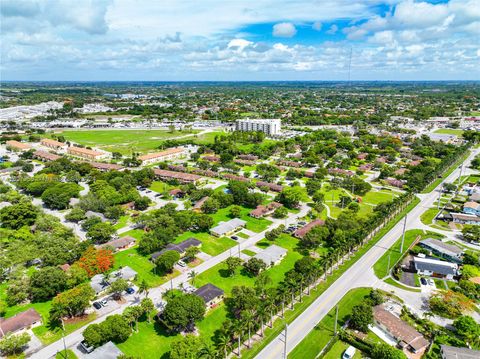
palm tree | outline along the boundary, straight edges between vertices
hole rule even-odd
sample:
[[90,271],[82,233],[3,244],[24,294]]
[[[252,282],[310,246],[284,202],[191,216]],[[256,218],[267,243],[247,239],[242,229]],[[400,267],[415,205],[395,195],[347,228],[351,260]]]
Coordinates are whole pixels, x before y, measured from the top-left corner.
[[194,286],[195,279],[197,275],[197,273],[193,270],[192,270],[188,273],[188,277],[191,281],[191,284]]
[[143,294],[144,293],[146,298],[147,298],[149,294],[149,290],[150,288],[148,284],[144,278],[141,283],[139,285],[139,291],[138,289],[139,294]]
[[238,320],[234,322],[234,328],[233,326],[234,334],[236,337],[237,335],[238,343],[238,357],[240,357],[241,353],[241,337],[243,336],[245,328],[245,324],[243,321],[239,320]]
[[260,297],[264,297],[265,295],[265,291],[267,286],[272,283],[272,281],[267,272],[260,272],[255,282],[255,288],[257,292],[257,293]]
[[243,312],[242,311],[241,319],[245,324],[247,328],[248,332],[248,347],[250,350],[251,345],[250,340],[251,342],[251,331],[252,325],[256,323],[256,318],[254,310],[253,309],[251,310],[247,310]]
[[218,352],[214,346],[210,344],[205,344],[201,349],[199,353],[199,358],[206,359],[213,359],[218,358]]
[[222,330],[216,340],[216,345],[219,350],[224,352],[225,359],[228,357],[228,351],[231,347],[231,339],[229,335],[224,331]]

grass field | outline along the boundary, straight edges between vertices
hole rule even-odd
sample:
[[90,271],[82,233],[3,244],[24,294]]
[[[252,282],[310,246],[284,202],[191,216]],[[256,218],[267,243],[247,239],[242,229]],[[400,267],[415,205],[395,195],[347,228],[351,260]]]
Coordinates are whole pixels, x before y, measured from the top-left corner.
[[154,274],[154,266],[147,256],[144,256],[139,253],[136,247],[122,251],[118,252],[114,255],[115,260],[114,269],[121,267],[128,266],[137,272],[137,275],[135,281],[137,284],[145,280],[150,287],[155,287],[160,285],[164,283],[169,280],[171,276],[174,276],[179,273],[174,272],[174,273],[168,276],[162,276]]
[[421,220],[423,224],[428,225],[432,224],[435,217],[438,213],[440,211],[436,208],[430,208],[424,212],[420,217]]
[[441,178],[438,178],[434,181],[421,192],[423,194],[432,192],[437,186],[455,170],[459,165],[463,163],[468,156],[469,156],[470,152],[468,149],[463,155],[442,174]]
[[464,131],[459,129],[455,129],[443,128],[441,129],[437,129],[437,130],[433,132],[439,134],[444,134],[460,136],[462,135]]
[[[247,222],[246,227],[247,229],[257,233],[265,230],[272,222],[269,220],[261,218],[259,219],[248,216],[252,209],[242,207],[239,218]],[[230,215],[230,210],[232,206],[230,206],[219,210],[215,213],[211,215],[214,220],[214,226],[223,221],[224,222],[228,221],[233,218]]]
[[191,237],[195,238],[202,242],[201,251],[213,256],[215,256],[237,245],[237,242],[231,239],[226,237],[222,237],[218,238],[211,235],[207,233],[197,233],[188,231],[181,234],[175,240],[176,243],[180,242]]
[[[433,232],[425,232],[422,230],[415,229],[413,230],[409,230],[405,232],[405,239],[404,241],[403,252],[400,251],[401,247],[402,238],[401,237],[396,241],[394,245],[390,247],[388,251],[379,259],[378,259],[373,268],[375,273],[378,278],[383,278],[389,274],[389,271],[397,262],[409,248],[419,235],[422,239],[429,237],[437,238],[441,238],[441,235]],[[389,256],[390,258],[390,268],[388,268]]]
[[172,133],[166,130],[122,130],[101,129],[97,130],[68,130],[58,133],[64,136],[68,141],[72,141],[87,146],[94,146],[112,152],[116,151],[126,155],[131,155],[132,151],[142,153],[152,151],[156,149],[161,145],[162,141],[178,138],[179,141],[186,140],[191,140],[198,144],[207,144],[213,142],[215,137],[223,132],[211,132],[199,134],[200,130],[184,131],[175,131]]
[[[332,309],[322,320],[290,353],[288,357],[290,359],[314,359],[321,350],[333,336],[334,332],[335,314],[335,309]],[[358,288],[349,291],[339,302],[339,327],[345,323],[352,310],[353,306],[359,304],[363,298],[369,294],[371,288]],[[340,350],[338,358],[340,358],[343,351],[340,347],[337,347],[333,354]],[[336,356],[329,356],[329,358],[333,358]],[[331,354],[332,350],[328,353]]]
[[405,290],[413,292],[421,292],[421,289],[416,289],[409,287],[403,285],[399,283],[393,279],[389,277],[384,280],[384,282],[391,285],[399,288]]
[[62,350],[62,351],[57,353],[55,357],[57,359],[74,359],[78,358],[72,350],[68,349],[66,350]]
[[[197,278],[195,283],[197,287],[208,283],[212,283],[225,291],[229,295],[234,286],[253,286],[256,278],[250,275],[244,271],[239,269],[234,276],[230,276],[225,263],[221,263],[200,274]],[[276,240],[272,242],[264,240],[256,244],[261,248],[265,248],[273,244],[279,245],[289,250],[289,251],[283,260],[277,265],[266,270],[272,281],[271,286],[276,286],[283,280],[286,272],[294,267],[295,262],[303,256],[295,250],[298,244],[298,240],[286,234],[281,234]]]
[[[339,340],[335,342],[335,343],[332,347],[325,355],[323,358],[328,359],[340,359],[345,351],[349,346],[350,345],[346,343]],[[358,359],[362,358],[362,356],[358,348],[356,352],[352,359]]]

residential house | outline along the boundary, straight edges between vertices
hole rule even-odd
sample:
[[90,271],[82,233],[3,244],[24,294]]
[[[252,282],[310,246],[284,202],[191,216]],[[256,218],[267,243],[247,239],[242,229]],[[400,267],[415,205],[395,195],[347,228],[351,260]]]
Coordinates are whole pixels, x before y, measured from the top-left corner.
[[352,176],[355,174],[353,171],[337,168],[330,168],[329,167],[328,172],[330,175],[339,175],[351,177]]
[[129,236],[125,236],[118,239],[115,239],[105,243],[100,246],[102,248],[109,247],[113,248],[115,252],[130,248],[131,247],[135,245],[136,239],[133,237]]
[[377,327],[390,339],[397,342],[399,348],[405,348],[414,353],[422,353],[430,343],[417,330],[390,312],[384,309],[383,305],[378,305],[373,308],[374,322]]
[[92,277],[90,283],[91,288],[94,290],[97,295],[105,291],[109,287],[111,283],[119,279],[123,279],[127,281],[133,280],[138,273],[128,266],[126,266],[112,272],[107,278],[104,274],[98,274]]
[[436,239],[431,238],[427,238],[427,239],[420,241],[419,244],[422,247],[430,251],[434,254],[441,257],[453,262],[461,263],[464,250],[454,245],[448,244]]
[[451,213],[443,216],[443,219],[447,220],[451,219],[454,223],[467,224],[476,225],[480,225],[480,217],[475,215],[458,213]]
[[234,218],[226,222],[221,222],[216,226],[210,229],[210,233],[216,237],[227,236],[234,233],[235,232],[240,229],[245,227],[247,222],[238,218]]
[[224,297],[224,291],[217,287],[209,283],[199,288],[193,293],[203,299],[207,308],[211,308],[215,307],[218,303],[222,301]]
[[185,192],[180,189],[176,188],[169,191],[169,193],[174,199],[183,198],[185,196]]
[[458,264],[439,260],[431,258],[425,258],[420,256],[414,257],[414,265],[417,272],[420,275],[430,276],[452,280],[454,276],[458,275]]
[[480,358],[480,351],[462,347],[455,347],[447,345],[441,344],[440,349],[441,359],[476,359]]
[[256,258],[262,261],[266,264],[267,268],[271,267],[280,263],[281,261],[286,255],[288,251],[284,248],[277,245],[273,244],[263,250],[255,255],[254,254],[254,258]]
[[185,152],[184,148],[178,147],[174,148],[171,148],[164,151],[153,153],[146,154],[138,157],[138,160],[142,161],[142,164],[146,165],[147,164],[151,164],[163,161],[171,160],[183,157],[185,156]]
[[101,171],[109,171],[114,170],[118,171],[123,169],[123,167],[121,165],[108,163],[96,162],[89,162],[90,166]]
[[475,202],[480,202],[480,192],[475,192],[470,195],[469,200]]
[[463,213],[465,214],[469,214],[473,215],[480,216],[480,204],[476,202],[471,201],[469,202],[464,203],[463,209]]
[[163,249],[152,254],[151,257],[151,261],[155,261],[159,256],[167,251],[172,250],[176,251],[181,255],[179,256],[183,256],[188,248],[193,247],[200,247],[202,243],[202,242],[198,240],[195,238],[189,238],[179,243],[170,243]]
[[256,209],[253,210],[248,214],[252,217],[257,218],[261,218],[268,215],[272,214],[277,208],[282,207],[282,204],[277,202],[272,202],[267,205],[268,206],[261,205],[257,206]]
[[315,219],[315,220],[296,230],[293,235],[298,238],[303,238],[309,231],[315,227],[319,226],[323,226],[325,223],[323,220],[319,219]]
[[206,161],[213,162],[220,162],[220,157],[218,157],[214,155],[206,155],[200,158],[204,160]]
[[257,181],[259,182],[256,182],[256,187],[260,188],[265,187],[266,187],[271,191],[277,192],[281,192],[283,190],[283,186],[278,184],[261,181]]
[[203,204],[210,198],[208,196],[204,196],[206,197],[203,197],[195,203],[193,207],[192,206],[192,211],[199,213],[202,212],[202,208]]
[[31,308],[27,310],[19,313],[12,317],[8,318],[0,318],[0,338],[1,338],[8,333],[14,333],[22,331],[39,325],[42,323],[42,319],[39,313],[35,309]]

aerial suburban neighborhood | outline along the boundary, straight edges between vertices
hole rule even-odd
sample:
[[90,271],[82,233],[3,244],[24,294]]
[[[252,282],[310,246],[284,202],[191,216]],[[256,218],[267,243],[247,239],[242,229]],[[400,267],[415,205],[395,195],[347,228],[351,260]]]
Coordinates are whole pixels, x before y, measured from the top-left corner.
[[480,359],[480,86],[474,33],[480,20],[472,2],[414,0],[357,2],[329,1],[228,2],[132,1],[0,0],[1,35],[0,86],[0,358],[191,359],[249,358],[266,359]]

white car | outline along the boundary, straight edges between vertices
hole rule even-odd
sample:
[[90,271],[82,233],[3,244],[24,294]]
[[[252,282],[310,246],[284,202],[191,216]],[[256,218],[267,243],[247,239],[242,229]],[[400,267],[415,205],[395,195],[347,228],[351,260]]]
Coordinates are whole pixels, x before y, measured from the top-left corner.
[[342,359],[352,359],[354,356],[356,352],[356,348],[352,346],[349,346],[345,351],[343,354]]
[[186,265],[186,263],[180,260],[179,262],[178,260],[178,265],[181,267],[185,267]]

